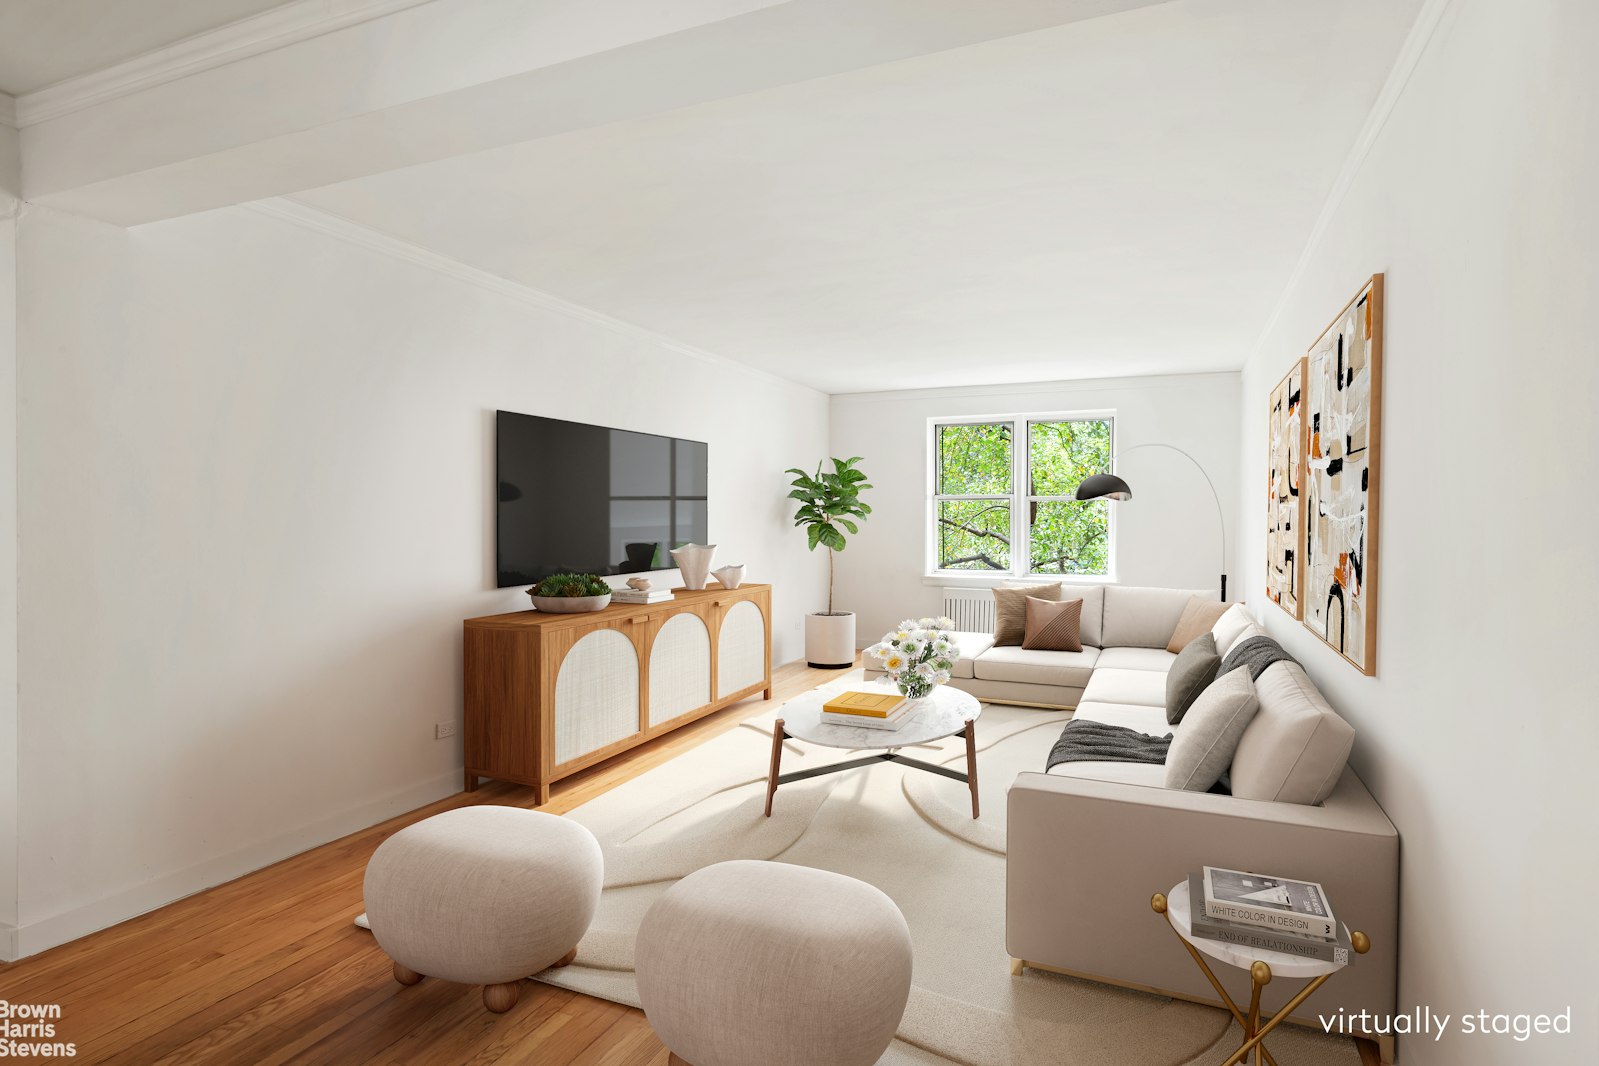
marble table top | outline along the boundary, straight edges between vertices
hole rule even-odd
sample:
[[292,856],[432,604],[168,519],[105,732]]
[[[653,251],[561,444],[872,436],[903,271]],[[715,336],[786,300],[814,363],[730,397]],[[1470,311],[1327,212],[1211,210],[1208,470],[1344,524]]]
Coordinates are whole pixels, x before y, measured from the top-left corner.
[[946,685],[936,687],[928,697],[917,701],[895,729],[836,725],[819,721],[822,704],[842,691],[897,691],[889,681],[854,681],[826,686],[790,700],[779,713],[788,734],[800,740],[824,746],[846,749],[891,749],[930,742],[959,733],[967,723],[978,719],[982,708],[978,700],[970,694]]
[[1333,973],[1343,968],[1341,964],[1311,959],[1276,951],[1252,948],[1192,936],[1191,907],[1189,884],[1186,879],[1171,889],[1167,896],[1168,914],[1176,931],[1197,950],[1214,959],[1248,970],[1254,961],[1263,961],[1270,967],[1273,975],[1288,978],[1311,978]]

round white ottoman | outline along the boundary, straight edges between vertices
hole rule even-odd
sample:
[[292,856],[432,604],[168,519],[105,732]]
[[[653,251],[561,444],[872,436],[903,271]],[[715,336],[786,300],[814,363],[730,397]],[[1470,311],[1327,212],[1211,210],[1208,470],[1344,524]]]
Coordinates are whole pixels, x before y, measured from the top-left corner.
[[425,975],[462,983],[484,985],[484,1006],[497,1013],[509,1010],[518,1000],[521,979],[550,967],[571,962],[595,912],[602,885],[602,855],[597,841],[585,827],[564,818],[508,806],[471,806],[445,812],[400,830],[379,846],[366,867],[364,889],[367,918],[377,942],[393,961],[396,980],[413,985]]
[[697,1066],[867,1066],[876,1063],[892,1041],[909,996],[913,954],[908,926],[896,905],[876,887],[836,873],[776,862],[730,861],[697,870],[668,890],[646,913],[636,941],[636,975],[641,1003],[653,1028],[677,1061]]

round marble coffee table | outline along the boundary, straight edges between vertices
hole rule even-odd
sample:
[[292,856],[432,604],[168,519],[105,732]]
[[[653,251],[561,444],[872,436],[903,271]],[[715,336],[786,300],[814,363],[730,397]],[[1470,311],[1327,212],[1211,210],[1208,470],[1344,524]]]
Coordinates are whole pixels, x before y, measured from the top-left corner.
[[[946,685],[936,687],[928,697],[916,701],[896,729],[843,726],[820,721],[823,704],[838,691],[831,685],[824,691],[808,693],[786,703],[775,725],[765,810],[769,818],[778,785],[886,761],[895,762],[969,784],[974,820],[979,816],[978,784],[976,764],[975,723],[983,707],[974,696]],[[814,769],[780,773],[783,741],[789,738],[844,750],[878,750],[873,754]],[[967,770],[966,774],[900,754],[898,749],[958,735],[966,740]],[[848,690],[893,692],[893,685],[881,682],[859,682],[848,685]]]

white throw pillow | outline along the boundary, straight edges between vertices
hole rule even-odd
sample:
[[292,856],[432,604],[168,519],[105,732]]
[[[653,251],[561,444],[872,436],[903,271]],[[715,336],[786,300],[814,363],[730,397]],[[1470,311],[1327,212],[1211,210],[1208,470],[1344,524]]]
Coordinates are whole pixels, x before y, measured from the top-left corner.
[[1260,707],[1248,667],[1239,667],[1211,683],[1192,704],[1175,733],[1165,764],[1165,788],[1204,792],[1216,784],[1232,763],[1234,753],[1245,730]]
[[1212,627],[1211,632],[1215,639],[1218,653],[1223,657],[1249,626],[1254,625],[1253,620],[1242,604],[1234,604],[1225,611]]

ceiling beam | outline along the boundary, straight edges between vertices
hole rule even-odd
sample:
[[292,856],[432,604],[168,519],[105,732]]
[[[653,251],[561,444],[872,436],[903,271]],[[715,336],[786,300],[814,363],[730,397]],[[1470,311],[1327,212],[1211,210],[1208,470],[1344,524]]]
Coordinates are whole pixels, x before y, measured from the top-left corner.
[[125,226],[309,189],[386,171],[845,72],[1142,6],[1157,0],[678,0],[670,5],[653,0],[434,0],[373,19],[195,72],[23,125],[24,198]]

